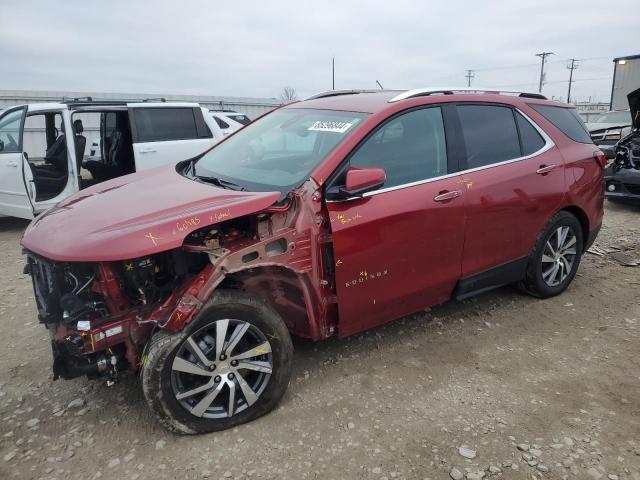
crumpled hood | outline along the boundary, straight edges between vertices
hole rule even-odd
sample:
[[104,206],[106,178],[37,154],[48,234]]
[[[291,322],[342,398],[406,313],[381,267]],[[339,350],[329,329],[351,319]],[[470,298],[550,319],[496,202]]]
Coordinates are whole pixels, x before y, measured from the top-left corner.
[[627,96],[628,102],[630,109],[632,119],[632,123],[633,127],[637,129],[640,128],[640,88],[630,92]]
[[185,237],[193,231],[208,225],[258,212],[272,205],[280,196],[280,192],[243,192],[228,190],[194,181],[178,174],[173,165],[129,175],[95,185],[70,197],[36,218],[26,230],[21,243],[26,249],[47,258],[58,261],[111,261],[135,258],[176,248],[182,245]]

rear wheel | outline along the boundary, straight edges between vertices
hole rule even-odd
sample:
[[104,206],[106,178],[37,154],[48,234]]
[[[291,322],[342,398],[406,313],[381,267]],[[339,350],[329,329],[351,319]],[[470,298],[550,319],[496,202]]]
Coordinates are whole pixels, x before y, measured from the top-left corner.
[[562,210],[550,220],[536,242],[534,250],[529,259],[525,278],[521,283],[521,287],[527,292],[535,296],[546,298],[557,295],[565,290],[574,278],[580,262],[583,250],[583,235],[580,223],[575,216],[568,212]]
[[257,418],[273,409],[286,391],[290,376],[293,346],[285,324],[276,313],[253,297],[238,291],[216,292],[185,331],[175,334],[160,332],[152,338],[142,370],[142,381],[145,398],[163,425],[176,432],[193,434],[223,430]]

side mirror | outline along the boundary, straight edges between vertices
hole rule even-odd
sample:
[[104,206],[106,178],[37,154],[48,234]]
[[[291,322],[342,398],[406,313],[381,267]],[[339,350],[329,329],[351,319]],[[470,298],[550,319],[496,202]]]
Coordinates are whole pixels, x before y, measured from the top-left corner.
[[341,187],[332,187],[327,192],[327,200],[344,200],[353,197],[360,197],[365,193],[376,189],[385,184],[386,176],[384,169],[364,167],[362,168],[350,167],[345,174],[345,184]]

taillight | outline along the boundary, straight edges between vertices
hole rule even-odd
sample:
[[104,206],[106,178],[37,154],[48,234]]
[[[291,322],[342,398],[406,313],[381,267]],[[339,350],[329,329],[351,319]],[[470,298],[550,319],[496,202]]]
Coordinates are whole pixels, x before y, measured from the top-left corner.
[[598,150],[595,150],[593,154],[595,160],[597,161],[601,168],[605,168],[607,164],[607,159],[605,155],[602,151]]

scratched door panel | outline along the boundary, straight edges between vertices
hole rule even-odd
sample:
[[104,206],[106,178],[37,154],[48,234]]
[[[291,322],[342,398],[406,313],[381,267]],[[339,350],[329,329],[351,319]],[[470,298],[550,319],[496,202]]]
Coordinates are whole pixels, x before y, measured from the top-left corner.
[[[464,186],[458,176],[370,196],[362,199],[327,204],[332,227],[339,314],[339,335],[348,335],[417,311],[448,299],[460,275],[464,230]],[[438,202],[433,199],[444,191],[460,191],[463,195],[448,201]]]

